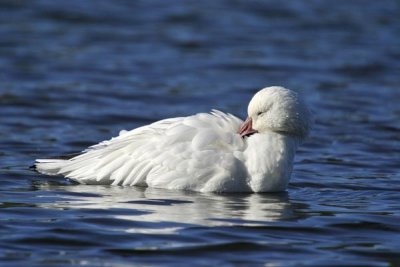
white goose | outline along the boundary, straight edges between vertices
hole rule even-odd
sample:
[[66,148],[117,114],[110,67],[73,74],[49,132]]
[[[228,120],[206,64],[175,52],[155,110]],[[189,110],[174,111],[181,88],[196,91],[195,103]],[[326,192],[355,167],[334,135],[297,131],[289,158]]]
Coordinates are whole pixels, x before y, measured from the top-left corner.
[[129,131],[121,131],[119,136],[90,147],[77,156],[67,159],[37,159],[35,167],[38,172],[49,175],[62,175],[83,184],[106,184],[130,186],[146,186],[158,188],[191,190],[206,192],[273,192],[285,190],[291,176],[293,160],[298,144],[302,142],[308,134],[312,123],[310,112],[304,103],[294,91],[275,86],[262,89],[251,100],[248,107],[248,118],[244,122],[233,115],[214,110],[210,113],[201,113],[191,116],[166,119]]

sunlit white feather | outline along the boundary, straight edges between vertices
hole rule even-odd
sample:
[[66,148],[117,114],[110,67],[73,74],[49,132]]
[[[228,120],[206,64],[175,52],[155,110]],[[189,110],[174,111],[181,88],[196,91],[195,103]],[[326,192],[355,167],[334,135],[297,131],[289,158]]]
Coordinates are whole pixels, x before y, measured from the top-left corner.
[[[254,97],[249,106],[249,114],[257,124],[261,122],[255,117],[258,109],[263,108],[263,98],[276,94],[267,104],[272,106],[274,101],[281,101],[279,97],[289,97],[289,107],[274,111],[276,116],[283,112],[284,116],[292,115],[293,112],[302,113],[297,115],[301,120],[297,121],[274,118],[274,123],[278,125],[279,132],[264,125],[267,130],[242,138],[237,132],[243,121],[233,115],[214,110],[210,113],[200,113],[192,116],[167,119],[129,131],[121,131],[119,136],[90,147],[77,156],[68,160],[48,159],[37,159],[36,167],[39,172],[50,175],[62,175],[83,184],[107,184],[129,186],[147,186],[159,188],[178,189],[211,192],[268,192],[285,190],[291,174],[294,155],[298,144],[305,136],[310,124],[309,113],[300,102],[300,108],[291,106],[291,101],[297,101],[297,96],[291,91],[278,87],[271,87],[268,92],[260,91],[261,97]],[[282,133],[283,127],[288,128],[289,133]],[[297,136],[295,130],[301,132]]]

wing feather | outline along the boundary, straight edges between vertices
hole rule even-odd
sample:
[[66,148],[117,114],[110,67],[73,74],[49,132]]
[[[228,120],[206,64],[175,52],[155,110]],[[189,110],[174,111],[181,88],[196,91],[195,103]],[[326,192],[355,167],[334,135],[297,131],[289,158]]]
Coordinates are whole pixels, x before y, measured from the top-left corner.
[[214,185],[220,183],[221,177],[232,175],[232,160],[224,161],[224,157],[234,157],[235,153],[239,155],[245,146],[241,138],[236,132],[242,121],[234,116],[214,109],[211,113],[200,113],[194,116],[169,119],[164,120],[129,131],[121,131],[118,136],[90,147],[81,154],[68,160],[58,161],[43,161],[42,168],[45,172],[47,163],[51,172],[56,172],[79,182],[90,184],[135,185],[146,185],[154,187],[200,190],[208,184]]

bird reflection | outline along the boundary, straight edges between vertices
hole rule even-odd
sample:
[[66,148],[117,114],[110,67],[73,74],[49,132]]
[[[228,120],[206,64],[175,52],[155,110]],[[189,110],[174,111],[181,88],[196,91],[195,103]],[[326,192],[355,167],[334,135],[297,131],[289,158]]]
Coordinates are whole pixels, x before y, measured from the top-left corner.
[[[183,224],[192,224],[204,226],[245,225],[258,225],[281,220],[291,220],[297,218],[287,193],[271,194],[209,194],[149,188],[104,186],[69,185],[67,186],[51,186],[50,190],[62,191],[62,196],[60,200],[50,204],[42,204],[52,208],[75,209],[124,209],[124,212],[120,214],[113,212],[113,216],[120,219],[144,222],[163,222],[174,223]],[[172,224],[171,229],[157,229],[161,232],[175,231],[178,224]],[[144,229],[129,229],[130,232],[141,231]],[[132,210],[132,215],[126,212],[126,210]]]

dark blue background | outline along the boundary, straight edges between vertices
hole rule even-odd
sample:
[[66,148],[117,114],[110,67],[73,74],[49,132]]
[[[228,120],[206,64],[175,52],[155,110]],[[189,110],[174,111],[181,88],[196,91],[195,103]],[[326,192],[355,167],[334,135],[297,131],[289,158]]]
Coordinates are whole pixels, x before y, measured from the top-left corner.
[[[0,264],[6,266],[79,266],[130,266],[134,264],[197,265],[271,264],[281,266],[382,266],[399,264],[400,156],[400,3],[396,1],[63,1],[10,1],[0,2]],[[28,170],[34,159],[78,151],[117,134],[120,129],[130,129],[167,117],[187,115],[216,108],[244,117],[249,99],[258,89],[272,85],[282,85],[301,93],[315,112],[316,123],[310,139],[299,150],[290,187],[284,194],[220,195],[132,188],[74,185],[63,179],[45,177]]]

